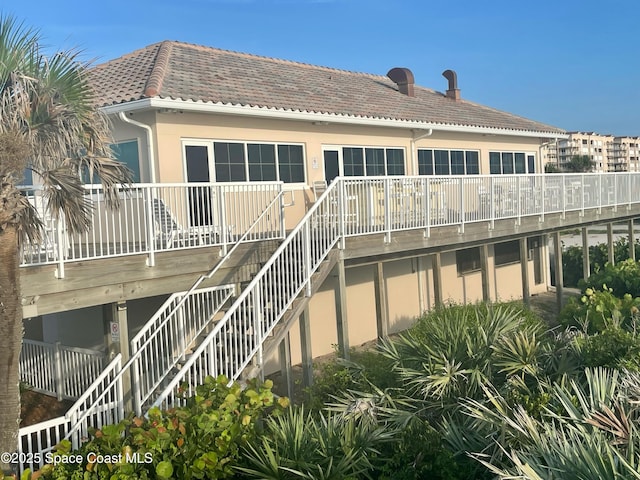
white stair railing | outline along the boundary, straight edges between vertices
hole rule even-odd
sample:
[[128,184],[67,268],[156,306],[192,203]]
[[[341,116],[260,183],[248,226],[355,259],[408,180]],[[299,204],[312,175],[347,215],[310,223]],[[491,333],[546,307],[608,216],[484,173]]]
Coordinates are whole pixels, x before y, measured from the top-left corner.
[[56,396],[59,400],[63,398],[76,399],[82,395],[102,371],[105,363],[105,353],[101,351],[63,345],[58,342],[54,344],[27,339],[23,339],[20,361],[20,379],[35,391]]
[[19,429],[18,448],[19,458],[28,460],[21,463],[21,469],[29,468],[33,469],[41,467],[44,463],[46,453],[50,452],[62,439],[70,439],[73,448],[78,448],[84,439],[88,437],[88,428],[100,428],[105,425],[117,422],[124,418],[124,405],[122,385],[122,355],[118,354],[94,382],[91,389],[84,393],[72,406],[65,415],[51,420]]
[[193,353],[179,372],[154,402],[154,406],[165,407],[179,403],[178,391],[184,382],[186,389],[179,394],[191,395],[195,387],[203,382],[206,376],[223,374],[230,379],[236,379],[254,356],[258,354],[258,363],[262,362],[263,341],[268,336],[299,294],[304,290],[309,294],[311,277],[338,241],[344,228],[340,208],[341,182],[337,181],[331,185],[311,208],[270,259],[244,290],[207,337]]
[[184,355],[185,351],[216,318],[219,311],[235,293],[235,287],[231,285],[216,286],[198,290],[202,282],[213,277],[232,255],[239,245],[266,228],[278,227],[279,235],[283,237],[283,196],[281,190],[270,201],[258,217],[245,229],[244,233],[222,259],[206,274],[200,276],[189,291],[172,295],[154,315],[132,341],[132,355],[123,367],[120,354],[87,390],[65,415],[56,421],[43,422],[20,430],[19,451],[34,453],[49,451],[63,438],[70,438],[75,449],[80,443],[80,439],[87,437],[87,428],[91,426],[98,428],[105,423],[116,423],[124,418],[125,404],[123,382],[127,375],[133,374],[132,394],[137,412],[140,413],[145,402],[165,379],[173,374],[173,369]]
[[186,351],[213,320],[215,315],[235,293],[235,285],[224,285],[185,292],[173,293],[147,324],[131,341],[131,351],[136,353],[131,357],[132,391],[135,412],[140,415],[145,402],[184,356]]

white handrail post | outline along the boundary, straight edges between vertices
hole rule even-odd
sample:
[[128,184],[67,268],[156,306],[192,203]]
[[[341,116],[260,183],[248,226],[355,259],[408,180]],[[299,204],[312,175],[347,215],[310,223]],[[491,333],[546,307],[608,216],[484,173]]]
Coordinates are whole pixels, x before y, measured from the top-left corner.
[[[140,374],[139,370],[140,364],[137,356],[134,360],[130,368],[133,370],[133,379],[131,387],[132,397],[133,397],[134,409],[136,415],[142,415],[142,406],[140,386]],[[134,348],[132,341],[132,352],[137,352],[137,348]]]
[[598,174],[598,207],[597,211],[599,215],[600,214],[602,210],[602,197],[603,199],[602,190],[602,173]]
[[262,308],[260,307],[261,301],[260,297],[263,287],[262,280],[255,285],[254,292],[254,304],[253,309],[256,321],[256,326],[257,336],[256,341],[258,346],[257,357],[257,361],[259,366],[259,370],[263,373],[263,339],[264,335],[263,314]]
[[566,182],[567,176],[563,174],[562,179],[562,192],[561,196],[562,200],[562,218],[565,219],[566,217]]
[[545,173],[540,176],[541,180],[540,198],[541,206],[541,214],[540,221],[544,221],[545,214],[546,192],[545,177]]
[[63,397],[63,387],[64,383],[62,377],[62,370],[60,350],[60,342],[56,342],[54,345],[54,357],[55,385],[57,397],[58,401],[61,401]]
[[218,209],[221,241],[222,243],[221,252],[221,256],[227,256],[227,245],[228,239],[229,229],[226,224],[226,209],[224,196],[223,191],[221,185],[217,185]]
[[389,182],[393,179],[387,178],[383,179],[383,189],[384,211],[384,224],[385,228],[384,243],[391,243],[391,226],[390,203],[390,187]]
[[304,226],[303,235],[303,246],[305,267],[305,277],[306,285],[305,294],[307,297],[311,297],[311,272],[312,268],[311,247],[311,239],[310,222],[306,222]]
[[148,251],[147,266],[151,267],[155,266],[155,241],[156,235],[155,228],[155,224],[153,212],[153,200],[154,196],[152,190],[155,187],[143,187],[143,200],[146,206],[146,216],[147,246]]
[[281,238],[286,238],[286,226],[285,207],[283,185],[281,182],[278,186],[278,193],[280,200],[279,202],[280,206],[280,234]]
[[426,226],[424,236],[429,239],[430,235],[430,229],[432,221],[431,216],[431,182],[429,177],[424,178],[425,183],[424,192],[425,204],[425,208],[424,217],[426,221]]
[[495,207],[495,186],[494,177],[490,175],[489,179],[490,195],[490,228],[492,231],[495,227],[495,214],[496,216]]
[[181,358],[184,362],[185,356],[185,351],[187,347],[186,342],[186,330],[187,328],[185,318],[185,307],[187,300],[185,302],[181,303],[177,312],[176,311],[178,323],[180,339],[179,339]]
[[466,215],[464,201],[465,201],[463,177],[460,177],[458,182],[459,188],[460,213],[460,222],[459,233],[464,233],[465,217]]
[[[345,204],[347,196],[346,195],[346,183],[345,179],[341,178],[337,178],[333,181],[339,181],[340,183],[336,189],[338,193],[338,217],[339,227],[340,245],[340,249],[345,249],[346,237],[345,210],[346,205]],[[331,208],[330,203],[327,208]]]
[[581,174],[581,211],[580,216],[584,217],[584,211],[585,207],[584,202],[585,184],[584,179],[585,181],[584,174]]
[[58,266],[56,272],[56,278],[61,279],[65,277],[64,252],[64,243],[65,243],[63,227],[64,217],[60,214],[56,220],[56,230],[57,246]]
[[516,192],[517,206],[517,210],[516,225],[520,225],[521,223],[521,218],[523,211],[522,213],[523,208],[521,194],[521,179],[524,177],[516,176]]

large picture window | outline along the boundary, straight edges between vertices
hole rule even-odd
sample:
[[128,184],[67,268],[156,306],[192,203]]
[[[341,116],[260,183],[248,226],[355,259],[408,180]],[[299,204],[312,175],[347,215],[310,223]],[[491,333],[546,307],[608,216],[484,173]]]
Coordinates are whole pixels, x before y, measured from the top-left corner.
[[490,152],[489,156],[490,170],[490,174],[518,174],[535,173],[535,155],[523,152]]
[[[303,145],[266,143],[222,142],[213,142],[213,170],[215,174],[215,181],[219,182],[270,181],[281,181],[287,183],[305,183],[305,171]],[[211,161],[208,157],[208,147],[199,141],[200,145],[186,145],[185,151],[187,170],[191,171],[196,155],[205,156],[198,162],[208,169]],[[203,181],[204,174],[197,177]]]
[[418,149],[418,171],[419,175],[475,175],[479,174],[479,153],[476,151],[454,150],[430,149]]
[[343,147],[343,171],[345,176],[376,176],[405,175],[404,149],[395,148],[357,147]]

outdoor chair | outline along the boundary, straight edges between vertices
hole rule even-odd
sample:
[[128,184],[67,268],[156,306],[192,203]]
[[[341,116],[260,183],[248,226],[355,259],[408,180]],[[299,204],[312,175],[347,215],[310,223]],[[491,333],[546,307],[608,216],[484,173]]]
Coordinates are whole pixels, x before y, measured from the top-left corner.
[[[153,198],[153,214],[156,225],[156,238],[160,248],[171,248],[175,246],[179,247],[200,245],[207,243],[217,243],[218,232],[216,227],[212,225],[207,225],[185,228],[175,219],[170,210],[161,198]],[[207,237],[213,236],[217,236],[212,240],[206,241]]]

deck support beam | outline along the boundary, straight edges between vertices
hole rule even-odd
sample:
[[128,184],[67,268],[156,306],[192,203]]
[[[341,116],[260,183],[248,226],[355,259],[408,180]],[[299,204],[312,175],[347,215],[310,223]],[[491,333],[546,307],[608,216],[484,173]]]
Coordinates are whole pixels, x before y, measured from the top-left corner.
[[388,338],[388,325],[389,321],[388,308],[388,301],[385,283],[383,263],[381,262],[377,262],[374,268],[374,280],[375,300],[376,312],[377,334],[378,341]]
[[526,307],[530,307],[530,292],[528,264],[527,245],[527,238],[522,236],[519,240],[520,266],[521,266],[522,289],[523,303]]
[[589,248],[588,231],[587,227],[582,227],[581,231],[582,237],[582,242],[583,264],[583,277],[586,281],[590,275],[590,263]]
[[436,308],[441,307],[443,304],[442,276],[441,267],[441,254],[437,252],[432,255],[432,267],[434,290],[434,301]]
[[303,387],[309,387],[313,385],[313,363],[312,346],[310,326],[309,308],[307,304],[299,318],[299,323],[301,347]]
[[560,232],[558,231],[553,233],[554,251],[555,273],[555,282],[557,306],[558,313],[562,309],[563,303],[563,277],[562,254],[562,246]]
[[287,395],[291,400],[293,397],[293,377],[291,357],[290,338],[289,332],[288,331],[279,346],[279,353],[281,369],[281,375],[285,386],[286,386]]
[[609,263],[613,266],[615,262],[614,252],[613,233],[613,223],[607,223],[607,232],[608,254],[608,263]]
[[628,240],[629,254],[629,258],[634,261],[636,260],[635,249],[635,240],[634,223],[634,219],[628,220]]
[[334,268],[337,279],[335,286],[335,304],[337,328],[337,334],[339,354],[342,358],[349,360],[349,340],[348,329],[347,310],[346,287],[346,278],[344,260],[340,259]]
[[480,260],[481,278],[482,296],[484,302],[491,302],[490,282],[489,278],[488,251],[488,244],[484,244],[479,247],[480,251]]
[[[121,354],[122,358],[122,366],[130,359],[127,303],[125,300],[108,304],[104,306],[105,332],[105,337],[109,361],[114,358],[117,354]],[[122,382],[123,394],[125,410],[129,412],[133,410],[131,377],[129,372],[123,373]]]

